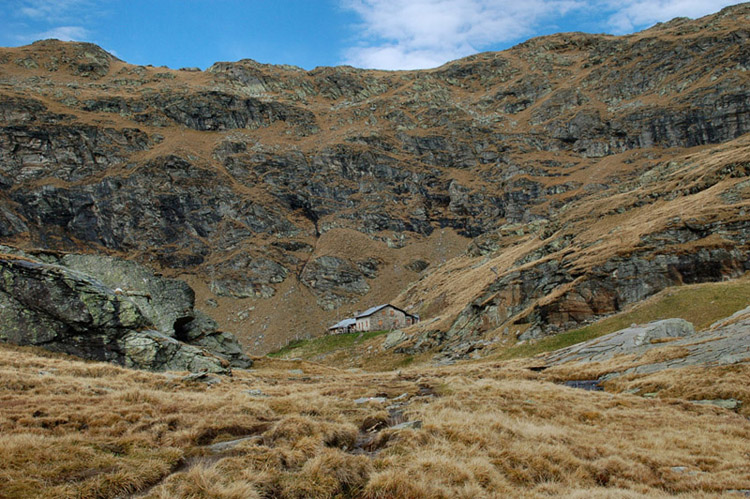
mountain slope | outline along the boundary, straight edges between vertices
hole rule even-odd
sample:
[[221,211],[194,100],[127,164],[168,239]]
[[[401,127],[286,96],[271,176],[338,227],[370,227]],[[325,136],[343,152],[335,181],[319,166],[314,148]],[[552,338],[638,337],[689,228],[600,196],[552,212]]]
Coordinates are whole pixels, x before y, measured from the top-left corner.
[[695,21],[680,19],[625,37],[571,33],[534,39],[504,52],[480,54],[425,71],[384,72],[341,67],[311,70],[259,64],[249,60],[216,64],[204,72],[128,65],[93,45],[50,41],[0,51],[0,237],[8,245],[123,255],[189,281],[197,291],[198,305],[241,338],[252,353],[263,353],[297,337],[320,333],[329,322],[382,301],[391,301],[427,319],[408,334],[412,349],[451,348],[457,356],[495,337],[536,337],[569,328],[642,299],[670,285],[732,278],[747,271],[747,186],[750,109],[748,3]]

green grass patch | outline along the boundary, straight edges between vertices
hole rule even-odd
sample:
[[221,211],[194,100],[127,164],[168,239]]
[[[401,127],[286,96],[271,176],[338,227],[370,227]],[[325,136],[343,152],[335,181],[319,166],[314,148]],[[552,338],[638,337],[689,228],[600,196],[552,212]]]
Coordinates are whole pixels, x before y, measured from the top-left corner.
[[709,283],[669,288],[629,310],[601,320],[582,328],[547,337],[537,341],[513,346],[499,353],[498,359],[524,358],[566,347],[602,336],[629,327],[633,324],[642,324],[657,320],[672,318],[681,318],[693,323],[697,331],[704,329],[714,322],[750,305],[750,281],[744,279],[723,283]]
[[324,336],[317,338],[306,340],[295,340],[279,350],[268,354],[268,356],[274,358],[297,357],[305,359],[339,350],[350,348],[354,346],[381,335],[388,333],[388,331],[372,331],[368,332],[358,332]]

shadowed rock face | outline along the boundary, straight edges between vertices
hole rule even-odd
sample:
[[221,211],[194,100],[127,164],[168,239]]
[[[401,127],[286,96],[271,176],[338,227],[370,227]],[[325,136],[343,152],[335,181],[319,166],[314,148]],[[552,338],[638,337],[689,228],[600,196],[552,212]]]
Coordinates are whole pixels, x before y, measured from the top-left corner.
[[[693,153],[720,146],[734,140],[740,146],[750,128],[748,5],[738,5],[703,19],[664,24],[626,38],[576,33],[540,37],[503,52],[479,54],[427,71],[385,72],[342,67],[312,70],[260,64],[249,60],[217,63],[204,73],[127,65],[93,45],[47,41],[0,51],[0,236],[4,241],[70,252],[133,254],[142,262],[186,272],[206,282],[214,298],[280,300],[279,286],[303,289],[305,302],[292,305],[325,318],[371,305],[371,296],[394,298],[411,281],[441,271],[439,255],[415,254],[407,261],[431,263],[412,266],[395,280],[381,276],[392,266],[366,263],[343,244],[318,247],[325,235],[339,229],[354,230],[388,246],[390,256],[447,228],[472,240],[469,257],[492,258],[535,236],[544,241],[494,270],[497,279],[464,300],[426,344],[476,339],[507,322],[524,324],[526,338],[549,334],[618,310],[669,285],[734,277],[746,269],[747,238],[736,236],[698,248],[672,248],[718,235],[725,217],[746,233],[746,185],[732,181],[748,175],[747,160],[723,158],[725,167],[685,180],[675,178]],[[609,243],[619,235],[609,226],[595,239],[578,236],[601,218],[627,216],[640,208],[703,194],[711,189],[721,190],[717,198],[693,203],[680,217],[689,220],[694,206],[714,205],[701,235],[662,233],[658,223],[640,244],[619,248]],[[402,295],[402,306],[422,307],[415,293]],[[279,327],[275,333],[289,339],[300,332]],[[603,257],[594,263],[579,263],[597,251]],[[274,314],[288,314],[283,306],[274,306]],[[670,215],[659,213],[662,227]]]
[[235,338],[229,333],[217,332],[215,322],[203,315],[196,315],[193,309],[194,294],[191,288],[181,281],[158,278],[144,268],[133,263],[106,257],[83,255],[66,255],[57,260],[64,265],[44,263],[27,255],[19,256],[4,255],[0,260],[0,341],[23,345],[32,345],[89,359],[114,362],[129,367],[156,370],[177,370],[227,372],[231,366],[248,367],[253,364],[243,353]]

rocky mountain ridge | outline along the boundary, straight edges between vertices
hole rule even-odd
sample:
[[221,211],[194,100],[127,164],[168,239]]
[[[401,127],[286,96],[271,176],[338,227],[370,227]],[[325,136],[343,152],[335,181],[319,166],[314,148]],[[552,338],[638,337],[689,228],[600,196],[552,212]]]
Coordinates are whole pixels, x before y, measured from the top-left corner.
[[93,45],[47,41],[0,51],[0,234],[8,245],[124,256],[188,280],[199,295],[198,306],[239,335],[251,352],[264,353],[291,338],[316,334],[336,318],[388,300],[427,319],[404,335],[407,350],[445,349],[460,356],[499,339],[531,338],[553,333],[617,311],[670,285],[733,278],[747,271],[748,132],[750,128],[749,32],[750,6],[743,3],[698,20],[679,19],[624,37],[568,33],[534,39],[503,52],[479,54],[428,71],[366,71],[348,67],[304,69],[245,61],[217,63],[204,72],[128,65]]

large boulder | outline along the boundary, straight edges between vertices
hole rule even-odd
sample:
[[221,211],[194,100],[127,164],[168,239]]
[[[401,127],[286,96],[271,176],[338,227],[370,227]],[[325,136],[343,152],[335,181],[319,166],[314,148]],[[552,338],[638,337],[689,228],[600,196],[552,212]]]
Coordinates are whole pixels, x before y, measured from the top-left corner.
[[33,345],[94,360],[108,361],[131,367],[155,370],[183,370],[228,373],[230,365],[245,368],[252,366],[252,361],[244,355],[238,342],[230,333],[219,332],[214,321],[193,309],[194,292],[185,282],[158,277],[139,265],[115,258],[74,255],[43,258],[69,264],[74,267],[88,270],[96,276],[62,265],[45,262],[18,251],[16,255],[0,254],[0,341],[21,345]]
[[253,361],[243,353],[241,346],[232,333],[219,331],[217,323],[206,314],[194,309],[195,291],[185,282],[178,279],[171,279],[156,275],[149,269],[134,262],[108,256],[98,255],[66,254],[58,260],[65,267],[81,271],[102,281],[106,285],[131,299],[161,334],[208,351],[230,362],[232,367],[249,368]]
[[67,254],[60,259],[60,264],[66,267],[94,277],[113,290],[118,290],[136,304],[145,317],[149,319],[158,330],[169,336],[174,336],[175,326],[192,320],[195,293],[186,282],[176,279],[169,279],[157,276],[150,270],[137,263],[107,256],[75,254]]

